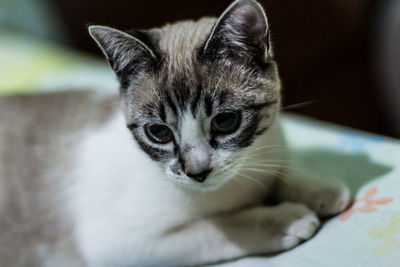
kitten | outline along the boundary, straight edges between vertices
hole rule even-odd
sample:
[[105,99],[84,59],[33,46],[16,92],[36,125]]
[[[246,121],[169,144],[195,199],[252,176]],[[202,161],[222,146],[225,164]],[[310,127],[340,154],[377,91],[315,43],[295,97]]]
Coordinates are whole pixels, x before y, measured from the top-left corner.
[[[155,266],[198,265],[234,259],[248,255],[269,253],[287,250],[312,237],[320,225],[318,217],[339,214],[350,202],[350,193],[346,187],[334,181],[323,182],[286,164],[288,158],[279,122],[280,98],[280,82],[276,63],[273,58],[267,18],[260,4],[252,0],[239,0],[232,3],[218,19],[205,18],[195,22],[185,21],[146,31],[123,31],[101,26],[90,26],[89,32],[105,54],[121,84],[120,97],[122,112],[113,104],[116,100],[114,95],[85,92],[64,93],[44,95],[3,97],[0,101],[0,266]],[[265,205],[265,200],[273,200],[277,205]]]

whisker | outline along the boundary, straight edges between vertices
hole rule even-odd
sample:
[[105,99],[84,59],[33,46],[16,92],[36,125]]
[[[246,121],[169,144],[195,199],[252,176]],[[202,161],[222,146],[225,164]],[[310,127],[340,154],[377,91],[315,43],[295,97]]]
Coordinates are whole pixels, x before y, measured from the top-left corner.
[[235,177],[233,177],[232,180],[242,185],[244,185],[247,190],[251,193],[255,193],[255,191],[253,191],[253,187],[252,189],[248,184],[241,180]]
[[281,165],[275,164],[259,164],[255,163],[255,164],[250,163],[246,166],[250,166],[250,167],[254,165],[254,167],[273,167],[278,168],[289,169],[294,171],[303,172],[303,171],[300,167],[294,166]]
[[[265,159],[269,157],[265,157],[263,156],[270,153],[260,153],[258,154],[249,154],[236,158],[238,160],[255,159],[261,160],[263,161],[267,160],[268,159]],[[280,157],[277,157],[278,159],[284,157],[282,158],[287,158],[289,157],[285,157],[284,156]],[[266,152],[268,151],[263,151]],[[273,157],[272,155],[271,157]],[[291,159],[287,159],[289,160]]]
[[257,172],[262,173],[273,176],[274,177],[278,178],[284,182],[284,183],[288,184],[287,180],[285,176],[285,175],[280,172],[276,170],[265,169],[247,168],[242,169],[245,170]]
[[247,175],[239,172],[239,173],[236,174],[242,177],[246,178],[258,185],[263,189],[265,190],[263,191],[269,192],[269,190],[259,181],[250,176]]
[[288,160],[272,159],[266,159],[254,158],[250,157],[246,159],[260,160],[258,161],[251,161],[250,164],[253,163],[265,163],[265,164],[270,162],[274,163],[275,162],[294,163],[296,162],[293,160]]
[[290,150],[263,150],[261,151],[253,151],[248,153],[248,155],[260,155],[272,153],[283,152],[290,152]]
[[285,107],[281,108],[281,110],[291,110],[304,107],[315,103],[319,101],[317,100],[312,100],[308,101],[302,102],[295,104],[289,105]]
[[265,149],[273,147],[286,147],[286,145],[266,145],[268,146],[263,146],[255,148],[254,151],[259,151],[257,150]]
[[279,171],[270,169],[266,169],[252,168],[243,168],[240,170],[246,170],[258,172],[268,174],[275,173],[275,172],[279,173]]

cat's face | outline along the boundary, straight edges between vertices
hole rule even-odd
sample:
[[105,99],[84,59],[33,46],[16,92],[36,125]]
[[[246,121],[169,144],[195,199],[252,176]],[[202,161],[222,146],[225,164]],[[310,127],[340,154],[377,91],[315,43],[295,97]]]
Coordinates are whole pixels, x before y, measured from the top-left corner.
[[233,3],[218,20],[204,19],[197,22],[181,22],[145,32],[136,31],[125,33],[110,28],[95,26],[90,28],[91,34],[102,48],[121,83],[121,96],[128,127],[141,148],[154,160],[160,163],[168,178],[181,183],[200,188],[216,188],[232,177],[239,163],[255,139],[266,132],[276,116],[280,106],[279,81],[276,65],[271,57],[268,36],[268,26],[265,15],[259,4],[251,0],[241,0]]

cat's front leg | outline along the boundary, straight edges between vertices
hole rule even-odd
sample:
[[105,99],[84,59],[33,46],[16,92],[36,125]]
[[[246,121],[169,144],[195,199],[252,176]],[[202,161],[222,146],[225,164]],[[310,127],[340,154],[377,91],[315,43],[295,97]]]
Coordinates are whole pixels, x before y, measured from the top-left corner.
[[288,167],[283,177],[278,179],[274,191],[274,196],[276,200],[281,201],[299,202],[305,204],[320,216],[322,217],[335,215],[345,210],[349,205],[351,201],[351,193],[347,186],[342,182],[336,179],[326,179],[318,178],[296,168]]
[[199,220],[174,229],[168,232],[163,238],[158,248],[163,253],[167,253],[171,257],[175,259],[169,262],[175,261],[179,265],[193,265],[209,263],[228,260],[243,257],[248,255],[269,253],[287,250],[312,237],[315,232],[318,228],[320,223],[315,213],[302,204],[292,203],[287,202],[271,207],[263,206],[237,212]]

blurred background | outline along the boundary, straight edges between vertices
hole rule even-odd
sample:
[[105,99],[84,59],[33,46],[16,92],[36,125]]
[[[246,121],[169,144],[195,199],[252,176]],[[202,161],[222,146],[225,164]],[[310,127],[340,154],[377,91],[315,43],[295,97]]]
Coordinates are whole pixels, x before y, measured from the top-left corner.
[[[269,17],[276,58],[278,62],[283,83],[284,109],[326,121],[395,137],[400,137],[400,0],[310,0],[306,1],[290,0],[261,0]],[[0,0],[0,92],[9,93],[59,88],[81,89],[91,87],[102,87],[117,91],[117,86],[97,47],[87,34],[86,25],[101,24],[123,29],[144,29],[183,19],[195,19],[205,16],[218,16],[231,1],[219,0],[186,1],[182,0],[156,1],[98,0]]]

